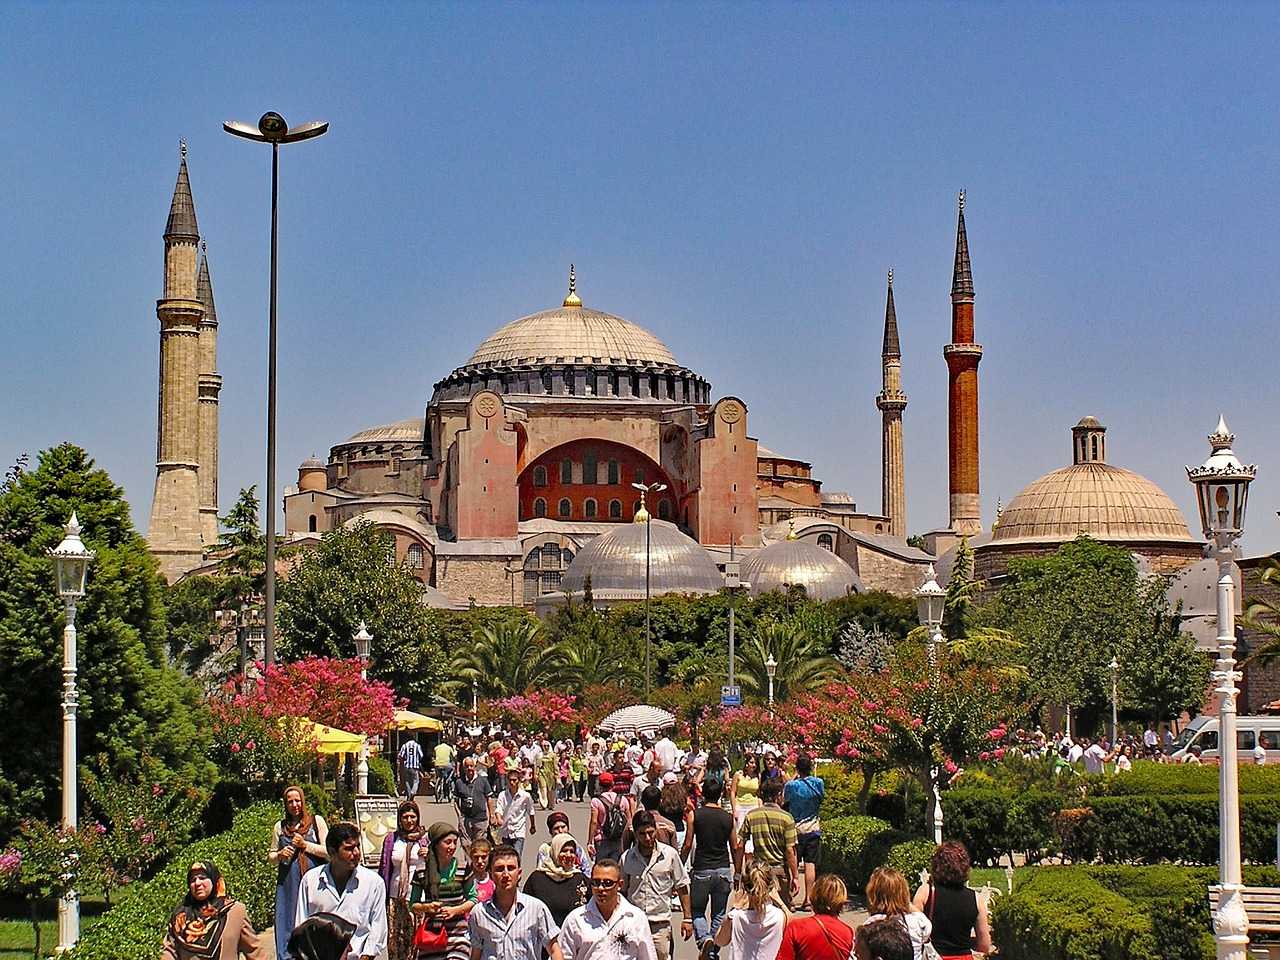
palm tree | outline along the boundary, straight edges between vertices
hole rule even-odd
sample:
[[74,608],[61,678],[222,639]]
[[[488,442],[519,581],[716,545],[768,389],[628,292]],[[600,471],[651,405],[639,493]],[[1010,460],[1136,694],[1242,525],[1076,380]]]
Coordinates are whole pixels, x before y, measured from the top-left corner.
[[762,699],[766,696],[769,684],[766,663],[771,655],[776,663],[774,683],[775,700],[784,701],[791,695],[816,690],[841,673],[840,664],[827,653],[828,644],[793,621],[764,621],[756,630],[740,653],[738,679],[744,689]]
[[572,629],[557,645],[561,661],[560,677],[578,691],[597,685],[610,685],[639,687],[643,682],[641,659],[636,648],[635,638],[627,636],[612,623],[593,611],[574,624]]
[[480,628],[473,633],[471,646],[456,653],[450,665],[450,672],[457,686],[470,687],[473,683],[478,694],[485,697],[500,697],[520,694],[531,688],[553,685],[559,680],[563,667],[563,654],[557,645],[547,642],[540,622],[530,619],[522,619]]
[[[1280,659],[1280,601],[1266,596],[1251,603],[1243,619],[1246,625],[1267,635],[1268,639],[1247,656],[1245,663],[1257,662],[1263,665],[1270,665]],[[1280,558],[1274,557],[1267,560],[1261,574],[1261,583],[1274,589],[1280,587]]]

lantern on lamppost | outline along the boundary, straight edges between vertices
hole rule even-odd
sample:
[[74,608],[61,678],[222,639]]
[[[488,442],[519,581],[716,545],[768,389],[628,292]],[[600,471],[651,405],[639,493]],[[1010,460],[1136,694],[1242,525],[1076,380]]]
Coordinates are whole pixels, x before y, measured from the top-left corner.
[[[924,582],[912,593],[916,601],[918,620],[929,632],[927,647],[931,682],[936,685],[938,681],[937,649],[942,640],[941,627],[945,608],[946,592],[937,581],[935,568],[931,563],[927,569]],[[930,772],[932,787],[932,823],[935,843],[942,843],[943,817],[940,789],[940,770],[934,766]]]
[[1256,466],[1242,464],[1232,450],[1234,438],[1221,416],[1215,430],[1208,437],[1212,453],[1200,467],[1186,467],[1188,478],[1195,488],[1203,533],[1211,542],[1218,565],[1217,614],[1219,655],[1213,675],[1219,697],[1220,875],[1218,909],[1213,912],[1214,933],[1219,960],[1244,960],[1248,945],[1248,917],[1244,906],[1241,870],[1239,793],[1237,757],[1237,708],[1238,682],[1242,677],[1235,662],[1235,585],[1232,572],[1235,542],[1243,531],[1249,486],[1256,476]]
[[[76,683],[77,669],[77,637],[75,623],[77,601],[86,594],[87,574],[95,553],[86,548],[80,536],[81,528],[74,510],[59,546],[48,551],[54,563],[57,589],[65,604],[62,708],[63,720],[62,793],[62,819],[64,827],[75,830],[77,823],[77,721],[78,695]],[[59,953],[73,949],[78,941],[80,922],[78,891],[72,889],[60,898],[58,906],[59,936]]]
[[774,686],[776,673],[778,665],[771,651],[764,665],[768,680],[768,705],[772,716],[774,701]]

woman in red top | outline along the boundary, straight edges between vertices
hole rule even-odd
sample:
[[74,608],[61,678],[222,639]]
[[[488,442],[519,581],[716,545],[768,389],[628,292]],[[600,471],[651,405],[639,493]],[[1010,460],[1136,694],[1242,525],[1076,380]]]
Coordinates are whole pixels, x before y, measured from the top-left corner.
[[813,915],[805,917],[793,916],[786,926],[776,960],[848,960],[853,949],[854,931],[837,917],[847,901],[846,885],[838,876],[827,874],[817,877],[811,896]]

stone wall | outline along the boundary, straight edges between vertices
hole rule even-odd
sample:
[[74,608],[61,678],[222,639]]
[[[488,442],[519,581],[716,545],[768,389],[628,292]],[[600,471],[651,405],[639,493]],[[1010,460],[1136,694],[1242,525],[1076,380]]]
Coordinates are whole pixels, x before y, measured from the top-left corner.
[[[518,554],[506,556],[437,556],[435,565],[436,587],[451,598],[464,601],[472,599],[479,605],[509,605],[511,601],[511,581],[506,569],[519,566],[522,560]],[[521,602],[522,585],[517,574],[516,593],[517,604]]]

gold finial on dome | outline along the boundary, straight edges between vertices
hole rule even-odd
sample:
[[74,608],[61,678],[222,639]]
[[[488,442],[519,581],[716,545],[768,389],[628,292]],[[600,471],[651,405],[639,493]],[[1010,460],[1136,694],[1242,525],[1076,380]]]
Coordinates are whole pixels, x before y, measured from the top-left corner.
[[650,518],[646,508],[643,504],[640,507],[636,512],[634,516],[633,521],[638,524],[642,524],[648,522]]
[[787,540],[794,541],[799,539],[795,531],[795,524],[793,519],[788,519],[788,532],[786,538]]
[[582,307],[582,301],[576,291],[576,280],[574,264],[571,263],[569,274],[569,284],[568,293],[563,302],[563,307]]

